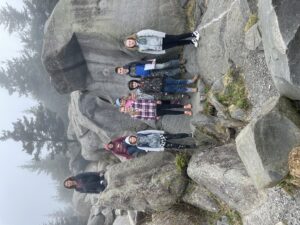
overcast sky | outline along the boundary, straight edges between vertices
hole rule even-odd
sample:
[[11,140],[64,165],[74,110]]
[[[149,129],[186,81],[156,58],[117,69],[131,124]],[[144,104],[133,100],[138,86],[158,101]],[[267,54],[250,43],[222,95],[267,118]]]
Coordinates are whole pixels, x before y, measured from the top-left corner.
[[[47,175],[37,175],[28,171],[20,169],[19,166],[32,159],[31,157],[24,153],[20,144],[12,141],[5,142],[0,142],[0,176],[1,180],[0,189],[0,225],[41,225],[48,220],[47,215],[63,207],[64,206],[54,200],[55,192],[55,184]],[[9,96],[6,90],[0,88],[0,100],[1,104],[0,117],[0,131],[4,129],[12,129],[11,123],[22,117],[24,111],[32,106],[36,105],[36,102],[28,98],[22,98],[16,95]],[[17,56],[22,47],[16,36],[9,36],[5,30],[0,25],[0,64],[6,59]],[[22,0],[0,0],[0,6],[7,2],[15,7],[22,8]]]

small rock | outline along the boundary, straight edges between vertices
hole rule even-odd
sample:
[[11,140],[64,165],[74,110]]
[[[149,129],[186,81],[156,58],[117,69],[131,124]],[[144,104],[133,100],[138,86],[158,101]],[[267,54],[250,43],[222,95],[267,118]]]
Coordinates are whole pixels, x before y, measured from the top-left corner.
[[187,203],[199,208],[212,212],[218,212],[219,210],[218,206],[215,200],[211,197],[211,193],[209,193],[209,191],[201,185],[189,184],[184,195],[182,200]]
[[245,46],[250,50],[254,50],[258,48],[262,41],[262,39],[258,28],[258,24],[256,23],[246,32],[245,37]]
[[232,105],[228,108],[231,118],[236,119],[242,121],[246,121],[247,117],[247,115],[246,111],[234,105]]

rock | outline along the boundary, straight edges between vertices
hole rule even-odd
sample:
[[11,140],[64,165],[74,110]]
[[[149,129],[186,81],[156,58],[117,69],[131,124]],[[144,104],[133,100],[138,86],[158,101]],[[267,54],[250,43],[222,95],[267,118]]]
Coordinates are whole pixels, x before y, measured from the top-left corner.
[[92,206],[91,200],[89,196],[87,194],[81,193],[74,191],[72,201],[73,208],[76,213],[81,216],[86,218],[86,222],[87,221],[90,214],[90,210]]
[[92,206],[91,211],[87,224],[88,225],[104,225],[105,223],[105,217],[101,212],[101,210],[97,209],[93,209],[93,208]]
[[[145,0],[132,0],[134,1],[118,0],[111,1],[105,0],[84,0],[78,1],[60,0],[46,23],[44,32],[45,34],[43,48],[42,59],[46,69],[49,73],[53,84],[60,93],[67,93],[77,90],[97,90],[98,96],[106,98],[109,96],[114,98],[128,94],[128,89],[126,86],[127,78],[114,75],[114,67],[143,57],[142,54],[126,50],[123,46],[122,42],[125,37],[133,33],[146,28],[164,31],[171,34],[182,33],[185,27],[185,19],[184,12],[178,0],[168,0],[152,2]],[[174,54],[177,50],[169,52]]]
[[216,225],[230,225],[228,219],[228,217],[226,216],[222,216],[220,220],[217,221]]
[[228,59],[233,60],[238,65],[244,65],[243,61],[249,52],[244,45],[244,27],[250,14],[250,10],[248,5],[247,0],[230,0],[226,1],[220,0],[209,0],[205,14],[203,15],[201,23],[198,25],[197,29],[200,33],[201,38],[199,41],[199,45],[197,49],[193,49],[190,47],[185,47],[184,53],[184,57],[188,59],[187,70],[192,74],[201,74],[203,77],[205,82],[210,85],[224,74],[225,74],[229,66]]
[[275,84],[280,93],[285,96],[292,99],[299,100],[300,98],[300,66],[299,62],[300,58],[300,49],[299,45],[300,37],[300,2],[297,0],[290,0],[283,3],[282,1],[266,0],[259,0],[259,14],[260,22],[259,22],[265,53],[267,63],[272,75]]
[[88,220],[87,225],[112,225],[115,219],[115,216],[113,210],[111,209],[106,208],[106,209],[94,207],[92,207],[91,210],[90,215]]
[[236,151],[235,145],[229,144],[230,145],[225,145],[211,149],[205,152],[195,153],[190,160],[187,171],[189,177],[197,183],[204,186],[208,190],[217,197],[223,201],[232,208],[244,215],[254,209],[262,203],[264,196],[263,194],[257,191],[246,171],[244,166],[239,157]]
[[113,224],[114,225],[131,225],[131,224],[127,215],[123,215],[125,216],[118,216],[115,220]]
[[206,225],[206,219],[204,215],[199,212],[199,210],[194,209],[190,207],[183,205],[179,205],[178,207],[170,209],[170,210],[163,212],[156,213],[152,214],[152,220],[151,222],[147,222],[146,225]]
[[274,97],[268,101],[262,109],[260,114],[249,123],[241,132],[236,139],[237,149],[240,156],[248,172],[255,184],[257,188],[263,188],[272,186],[278,183],[281,179],[287,175],[288,171],[288,155],[292,148],[300,144],[300,115],[293,106],[291,101],[283,97]]
[[258,48],[262,41],[261,35],[258,26],[258,24],[255,24],[246,32],[245,37],[245,44],[246,48],[250,50],[254,50]]
[[246,121],[247,119],[247,112],[245,110],[238,107],[234,105],[232,105],[228,108],[229,112],[229,113],[231,117],[231,118],[242,121]]
[[180,3],[182,7],[185,7],[189,0],[180,0]]
[[277,187],[278,188],[271,188],[266,190],[267,194],[267,198],[265,202],[261,206],[257,208],[247,215],[242,217],[243,225],[274,225],[280,222],[284,221],[284,224],[289,225],[296,225],[300,224],[300,195],[299,190],[292,196],[281,189]]
[[108,184],[107,188],[99,196],[98,205],[106,207],[128,210],[149,211],[162,211],[166,210],[176,203],[183,193],[186,184],[186,180],[176,168],[175,161],[175,156],[167,152],[157,152],[155,153],[149,153],[142,157],[110,166],[105,174]]
[[194,184],[189,184],[182,199],[184,202],[189,204],[207,211],[214,212],[218,212],[219,210],[219,208],[215,200],[211,197],[211,193],[206,189],[203,186]]

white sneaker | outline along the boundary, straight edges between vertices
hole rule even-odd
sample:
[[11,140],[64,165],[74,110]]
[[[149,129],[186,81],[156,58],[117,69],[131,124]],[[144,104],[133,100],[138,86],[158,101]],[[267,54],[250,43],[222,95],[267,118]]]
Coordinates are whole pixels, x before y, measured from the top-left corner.
[[196,39],[198,42],[200,38],[200,33],[198,31],[194,31],[193,34],[193,35]]
[[191,40],[193,44],[197,49],[198,45],[198,40],[197,42],[196,38],[194,38]]

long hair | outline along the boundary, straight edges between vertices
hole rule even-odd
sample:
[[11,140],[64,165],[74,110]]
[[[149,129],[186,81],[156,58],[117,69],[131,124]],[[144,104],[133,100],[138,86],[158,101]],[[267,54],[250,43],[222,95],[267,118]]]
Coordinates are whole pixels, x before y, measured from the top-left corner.
[[133,86],[133,82],[140,83],[138,84],[142,83],[138,80],[137,80],[133,79],[135,80],[131,80],[128,82],[128,86],[129,90],[133,90],[137,88],[133,88],[132,84]]
[[66,178],[63,183],[64,187],[68,189],[72,189],[76,188],[76,186],[74,183],[72,186],[68,187],[66,186],[66,182],[69,181],[75,181],[75,177],[73,176],[69,176],[71,177]]
[[128,41],[130,39],[136,41],[137,41],[137,37],[136,33],[135,33],[131,35],[126,37],[123,41],[123,43],[126,49],[133,51],[139,50],[138,49],[138,47],[137,46],[131,47],[127,47],[125,43],[127,39]]

